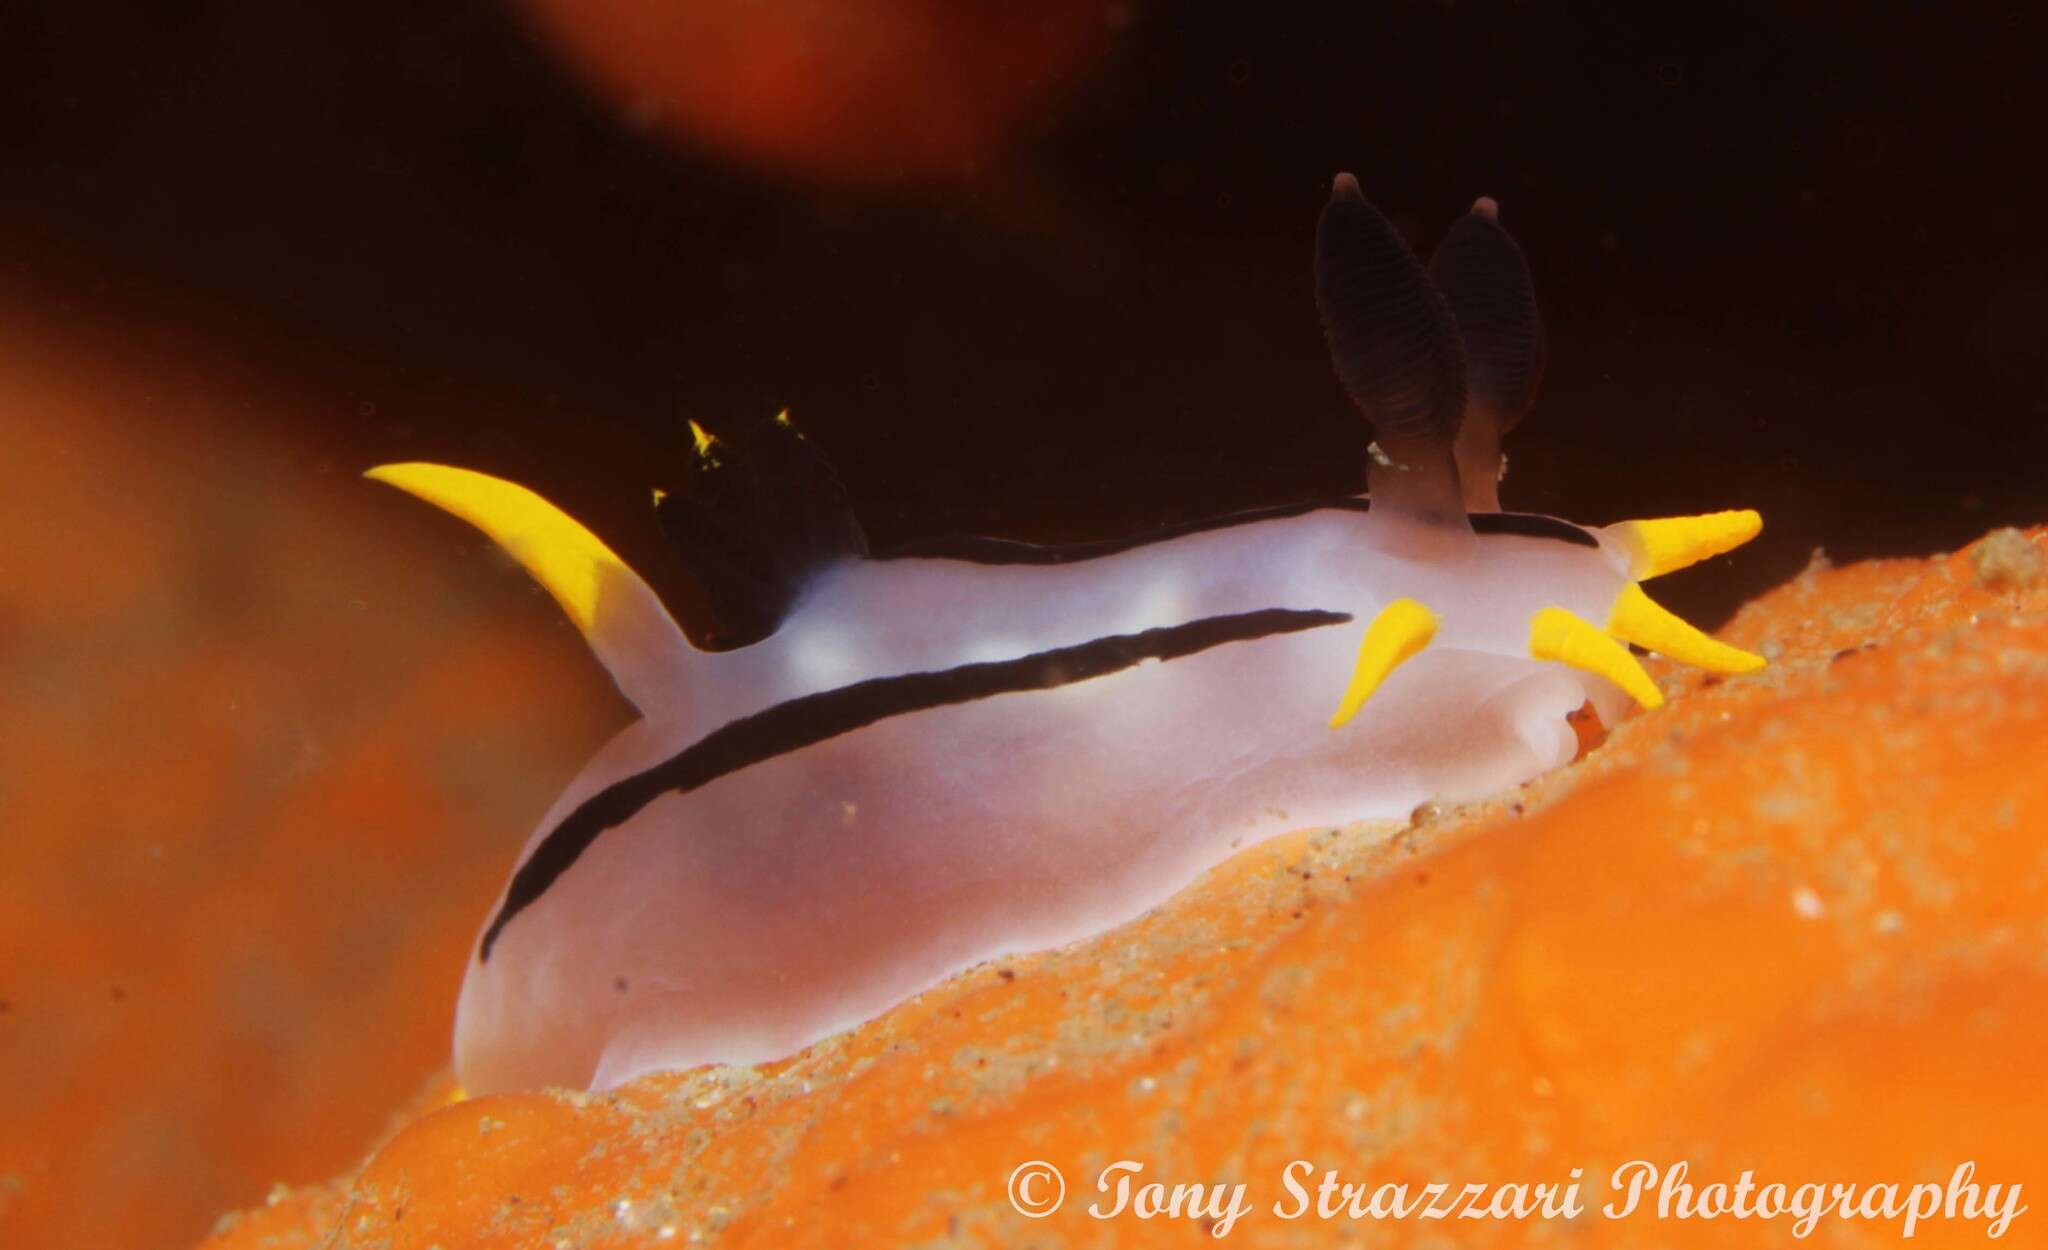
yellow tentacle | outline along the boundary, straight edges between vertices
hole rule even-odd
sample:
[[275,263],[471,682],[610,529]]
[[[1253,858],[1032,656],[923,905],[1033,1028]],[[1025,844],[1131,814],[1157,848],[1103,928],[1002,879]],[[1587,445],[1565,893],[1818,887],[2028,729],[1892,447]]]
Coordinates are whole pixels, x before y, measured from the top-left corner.
[[1614,683],[1646,709],[1655,709],[1663,704],[1662,693],[1627,648],[1591,624],[1560,607],[1543,608],[1532,617],[1529,650],[1534,659],[1559,662],[1576,669],[1600,676]]
[[1731,510],[1702,515],[1625,521],[1608,527],[1608,531],[1617,535],[1631,556],[1633,577],[1645,580],[1681,569],[1744,544],[1762,531],[1762,517],[1755,510]]
[[1363,637],[1354,670],[1338,707],[1329,722],[1330,729],[1340,728],[1352,718],[1393,670],[1425,648],[1437,632],[1439,618],[1429,608],[1414,599],[1402,598],[1387,604],[1374,618]]
[[1631,584],[1618,595],[1606,626],[1607,634],[1674,660],[1714,672],[1732,674],[1753,672],[1765,667],[1766,661],[1759,656],[1713,639],[1652,600],[1639,586]]

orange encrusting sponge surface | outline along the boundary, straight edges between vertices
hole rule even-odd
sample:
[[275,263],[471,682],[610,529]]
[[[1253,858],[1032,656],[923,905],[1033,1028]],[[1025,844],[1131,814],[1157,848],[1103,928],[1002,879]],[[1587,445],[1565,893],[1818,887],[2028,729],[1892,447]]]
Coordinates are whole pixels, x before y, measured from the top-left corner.
[[[980,967],[779,1066],[654,1076],[607,1096],[542,1092],[459,1101],[410,1120],[350,1174],[223,1221],[206,1250],[311,1246],[965,1246],[1194,1244],[1202,1230],[1168,1217],[1092,1219],[1096,1175],[1117,1159],[1143,1163],[1142,1181],[1246,1183],[1253,1210],[1230,1230],[1232,1243],[1597,1247],[1792,1244],[1790,1222],[1603,1220],[1606,1176],[1623,1161],[1687,1162],[1695,1181],[1946,1182],[1959,1162],[2048,1201],[2048,1083],[2039,1079],[2048,1003],[2048,533],[2003,531],[1950,558],[1813,569],[1742,611],[1723,636],[1774,661],[1757,676],[1709,679],[1652,663],[1672,702],[1626,722],[1577,764],[1515,795],[1409,826],[1305,831],[1247,851],[1140,921],[1077,947]],[[1590,1215],[1575,1222],[1286,1222],[1269,1213],[1296,1159],[1356,1181],[1558,1182],[1580,1167]],[[1005,1182],[1022,1161],[1047,1160],[1067,1176],[1067,1205],[1037,1222],[1012,1209]],[[1806,1245],[1896,1245],[1898,1221],[1825,1219]],[[2004,1244],[2041,1244],[2048,1209],[2016,1217]],[[1934,1220],[1919,1237],[1980,1239],[1985,1224]]]
[[21,314],[0,297],[0,1211],[4,1250],[155,1250],[192,1244],[225,1206],[258,1201],[275,1178],[305,1179],[345,1165],[448,1048],[449,1010],[474,933],[528,824],[625,714],[577,634],[550,603],[486,549],[428,525],[357,478],[344,450],[329,465],[311,436],[259,426],[253,412],[304,425],[317,402],[144,330],[89,333]]

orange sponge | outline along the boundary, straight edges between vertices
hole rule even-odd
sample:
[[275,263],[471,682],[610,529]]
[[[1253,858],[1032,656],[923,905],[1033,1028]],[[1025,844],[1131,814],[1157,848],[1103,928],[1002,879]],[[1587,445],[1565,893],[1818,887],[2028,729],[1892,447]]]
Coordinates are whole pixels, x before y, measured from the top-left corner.
[[[1746,1246],[1791,1238],[1791,1222],[1657,1219],[1654,1193],[1628,1218],[1605,1218],[1609,1174],[1630,1160],[1689,1165],[1691,1183],[1946,1182],[1967,1161],[1981,1184],[2048,1181],[2048,1089],[2037,1076],[2048,1001],[2048,531],[1996,533],[1955,557],[1812,570],[1739,613],[1725,638],[1774,662],[1753,677],[1682,677],[1679,697],[1622,725],[1577,764],[1499,802],[1388,827],[1306,831],[1248,851],[1138,922],[1073,948],[978,968],[781,1065],[655,1076],[607,1096],[537,1093],[448,1104],[401,1128],[354,1173],[222,1223],[207,1250],[343,1243],[399,1247],[1187,1244],[1213,1216],[1091,1216],[1114,1205],[1096,1181],[1120,1159],[1143,1165],[1133,1182],[1243,1184],[1250,1209],[1230,1230],[1243,1244],[1373,1244]],[[1587,1213],[1574,1221],[1288,1220],[1287,1176],[1360,1182],[1565,1183],[1578,1168]],[[1007,1182],[1030,1159],[1064,1173],[1067,1203],[1041,1220],[1018,1212]],[[1813,1244],[1892,1245],[1899,1221],[1829,1218]],[[1986,1225],[1934,1219],[1920,1230],[1975,1240]]]

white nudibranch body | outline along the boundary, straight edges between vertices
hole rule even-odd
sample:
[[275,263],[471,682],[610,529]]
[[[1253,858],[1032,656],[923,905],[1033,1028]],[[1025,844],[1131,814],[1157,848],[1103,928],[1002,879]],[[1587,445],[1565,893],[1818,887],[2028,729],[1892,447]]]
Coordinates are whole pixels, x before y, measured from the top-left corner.
[[[456,1014],[456,1071],[471,1092],[549,1085],[607,1088],[656,1069],[780,1059],[981,961],[1096,935],[1153,907],[1238,848],[1290,829],[1407,815],[1423,801],[1481,798],[1571,760],[1577,740],[1565,717],[1589,701],[1610,724],[1630,703],[1660,701],[1625,641],[1728,672],[1762,663],[1702,636],[1643,597],[1636,581],[1728,549],[1757,531],[1754,512],[1624,523],[1597,532],[1545,517],[1450,507],[1374,476],[1378,506],[1349,498],[1222,519],[1160,540],[1078,552],[988,542],[882,558],[851,554],[810,570],[759,641],[722,653],[695,651],[652,591],[589,531],[523,488],[464,470],[414,463],[371,474],[453,511],[493,535],[560,599],[641,715],[598,754],[537,825],[474,950]],[[1400,471],[1442,472],[1450,463],[1411,438],[1395,452]]]

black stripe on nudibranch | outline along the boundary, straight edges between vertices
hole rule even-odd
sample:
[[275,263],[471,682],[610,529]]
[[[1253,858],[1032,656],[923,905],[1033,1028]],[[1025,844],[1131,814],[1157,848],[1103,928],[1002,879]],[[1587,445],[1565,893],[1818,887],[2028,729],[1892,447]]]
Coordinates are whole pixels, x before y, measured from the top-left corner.
[[1223,616],[1103,638],[1002,661],[973,663],[939,671],[880,677],[786,701],[724,725],[658,765],[617,782],[586,799],[549,833],[513,875],[504,901],[480,940],[479,961],[486,961],[501,931],[519,912],[539,899],[606,830],[620,825],[665,793],[694,791],[720,777],[895,716],[1004,694],[1054,688],[1116,673],[1149,659],[1172,660],[1227,644],[1350,622],[1348,613],[1277,608]]
[[[871,557],[878,560],[939,559],[990,565],[1061,565],[1101,558],[1196,534],[1266,521],[1296,517],[1323,510],[1370,511],[1369,497],[1340,496],[1247,510],[1175,524],[1133,537],[1068,544],[1043,545],[1006,539],[969,536],[945,536],[902,545]],[[1589,532],[1563,520],[1539,514],[1509,513],[1474,513],[1469,520],[1476,533],[1553,539],[1585,547],[1598,547],[1598,541]]]
[[1542,514],[1502,512],[1471,513],[1469,518],[1474,531],[1480,535],[1503,534],[1561,541],[1571,544],[1598,549],[1598,539],[1588,531],[1568,522]]

